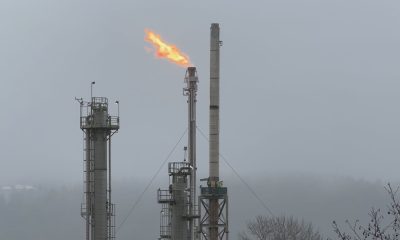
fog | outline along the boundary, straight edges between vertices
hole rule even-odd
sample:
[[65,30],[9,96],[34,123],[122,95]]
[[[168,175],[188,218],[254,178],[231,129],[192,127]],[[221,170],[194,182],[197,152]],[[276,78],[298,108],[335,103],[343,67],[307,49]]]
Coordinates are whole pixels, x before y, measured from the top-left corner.
[[[309,221],[326,237],[334,237],[331,224],[334,219],[345,227],[345,219],[354,220],[358,219],[362,222],[368,221],[368,213],[371,207],[386,209],[389,199],[383,187],[386,183],[376,182],[370,182],[348,178],[328,178],[320,176],[294,176],[257,178],[246,181],[257,192],[257,196],[264,202],[260,203],[247,187],[234,176],[228,176],[227,183],[230,195],[230,239],[238,239],[238,232],[245,230],[246,222],[260,215],[271,216],[268,210],[264,208],[264,203],[275,216],[285,215],[292,216]],[[43,239],[81,239],[84,235],[84,220],[79,215],[80,205],[82,201],[82,187],[76,183],[73,187],[61,186],[36,186],[30,190],[1,190],[0,207],[1,216],[0,225],[0,238],[9,240],[28,239],[36,240]],[[140,201],[137,201],[148,182],[130,179],[125,181],[117,181],[114,185],[114,200],[117,205],[117,215],[116,222],[118,239],[157,239],[159,230],[159,216],[161,208],[156,201],[156,190],[161,186],[168,187],[161,182],[154,182],[144,194]],[[132,209],[134,202],[137,206]]]
[[[94,95],[120,101],[121,130],[113,136],[113,176],[120,220],[163,162],[186,128],[186,100],[182,93],[185,69],[156,58],[145,50],[144,29],[150,28],[187,53],[197,68],[199,77],[198,108],[198,128],[208,134],[209,28],[212,22],[220,23],[223,44],[221,51],[221,152],[230,164],[249,184],[275,214],[293,215],[313,222],[328,236],[331,219],[363,218],[372,205],[384,205],[385,198],[382,183],[399,182],[398,171],[400,132],[399,90],[400,40],[400,1],[353,0],[320,1],[316,0],[220,1],[187,1],[59,0],[5,0],[0,2],[0,100],[2,104],[1,119],[0,186],[30,185],[36,189],[14,194],[9,203],[2,202],[0,217],[1,239],[26,239],[29,233],[32,239],[75,239],[83,237],[83,222],[79,215],[83,173],[83,136],[79,126],[79,106],[74,97],[90,97],[90,82],[95,81]],[[138,208],[119,231],[121,238],[157,238],[158,215],[154,190],[168,184],[165,166]],[[233,239],[247,221],[263,210],[251,194],[243,195],[246,190],[226,164],[221,163],[221,178],[229,188],[232,231]],[[198,177],[207,177],[208,142],[198,133]],[[183,157],[184,139],[168,161],[180,161]],[[117,114],[116,106],[111,106],[111,114]]]

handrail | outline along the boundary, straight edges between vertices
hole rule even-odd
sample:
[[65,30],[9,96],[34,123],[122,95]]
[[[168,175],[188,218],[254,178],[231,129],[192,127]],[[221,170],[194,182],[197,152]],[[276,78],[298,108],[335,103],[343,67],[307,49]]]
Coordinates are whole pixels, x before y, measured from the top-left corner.
[[110,116],[107,118],[105,123],[101,123],[95,122],[93,121],[93,117],[89,115],[90,116],[82,116],[80,119],[80,124],[81,128],[113,128],[111,129],[119,128],[119,121],[120,121],[118,116]]

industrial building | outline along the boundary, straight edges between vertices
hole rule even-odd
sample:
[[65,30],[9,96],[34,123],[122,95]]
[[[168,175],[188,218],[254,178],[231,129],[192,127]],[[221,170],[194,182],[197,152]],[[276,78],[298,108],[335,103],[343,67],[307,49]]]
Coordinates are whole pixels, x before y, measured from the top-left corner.
[[228,227],[228,195],[227,188],[223,187],[223,183],[220,179],[219,174],[219,100],[220,50],[221,42],[219,38],[219,24],[214,23],[211,25],[210,50],[210,97],[209,120],[209,177],[201,180],[206,181],[206,186],[200,186],[200,195],[197,197],[196,173],[197,169],[196,160],[196,100],[198,79],[195,67],[188,67],[186,73],[185,82],[188,86],[184,88],[184,95],[188,97],[188,147],[185,148],[185,156],[188,156],[180,162],[171,162],[168,166],[168,171],[170,178],[169,189],[158,189],[158,202],[162,207],[160,214],[160,239],[187,240],[196,240],[200,239],[211,240],[217,240],[228,239],[229,228]]
[[[188,108],[188,125],[187,129],[188,137],[184,158],[180,161],[172,162],[168,164],[169,181],[167,189],[157,189],[157,202],[161,204],[160,219],[160,232],[159,239],[166,240],[219,240],[228,239],[229,234],[228,215],[228,193],[227,188],[223,186],[219,173],[219,137],[220,125],[219,121],[220,51],[221,42],[219,38],[219,24],[213,22],[211,26],[210,49],[210,94],[209,117],[209,176],[200,180],[205,182],[205,186],[200,186],[200,194],[197,193],[196,133],[197,129],[196,120],[196,109],[198,84],[199,82],[196,67],[187,67],[184,81],[186,85],[182,91],[187,98]],[[91,95],[91,99],[87,102],[77,98],[80,104],[80,127],[84,133],[85,150],[84,148],[84,201],[81,208],[81,215],[85,219],[86,235],[86,240],[108,240],[115,239],[115,207],[111,200],[111,137],[119,130],[120,124],[119,116],[110,116],[108,112],[109,106],[108,99],[104,97],[95,97]]]

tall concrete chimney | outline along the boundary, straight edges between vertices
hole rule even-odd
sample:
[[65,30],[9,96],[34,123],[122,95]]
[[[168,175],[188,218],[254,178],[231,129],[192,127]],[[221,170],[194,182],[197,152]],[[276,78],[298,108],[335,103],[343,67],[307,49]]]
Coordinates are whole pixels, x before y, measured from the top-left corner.
[[210,51],[210,116],[209,123],[209,178],[200,180],[207,180],[207,187],[200,186],[201,193],[199,197],[200,222],[199,225],[201,235],[203,239],[210,240],[228,240],[229,228],[228,219],[228,196],[227,187],[224,187],[219,175],[219,110],[220,102],[219,98],[220,53],[219,51],[221,43],[219,39],[219,24],[213,23],[211,26]]
[[214,187],[216,183],[219,179],[219,71],[219,61],[220,63],[219,54],[220,43],[219,36],[219,24],[214,22],[211,26],[210,51],[210,99],[209,132],[209,180],[212,187]]

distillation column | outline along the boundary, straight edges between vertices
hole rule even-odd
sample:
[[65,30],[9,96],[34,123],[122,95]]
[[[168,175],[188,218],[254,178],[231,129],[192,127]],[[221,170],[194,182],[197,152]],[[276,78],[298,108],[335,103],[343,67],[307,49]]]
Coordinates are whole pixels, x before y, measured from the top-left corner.
[[86,102],[80,101],[81,109],[80,127],[85,132],[85,201],[82,207],[81,215],[86,219],[86,240],[109,240],[114,238],[114,228],[112,219],[114,216],[114,207],[110,201],[111,197],[109,193],[111,192],[110,185],[108,185],[108,175],[109,177],[108,167],[107,144],[111,137],[119,128],[119,116],[109,116],[108,111],[108,99],[103,97],[92,97],[91,102]]
[[171,239],[176,240],[187,240],[189,235],[187,221],[185,217],[187,209],[187,194],[186,190],[187,186],[187,176],[190,172],[189,167],[190,166],[183,162],[170,163],[170,174],[172,175],[173,181],[171,188],[172,193],[174,201],[171,211]]

